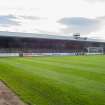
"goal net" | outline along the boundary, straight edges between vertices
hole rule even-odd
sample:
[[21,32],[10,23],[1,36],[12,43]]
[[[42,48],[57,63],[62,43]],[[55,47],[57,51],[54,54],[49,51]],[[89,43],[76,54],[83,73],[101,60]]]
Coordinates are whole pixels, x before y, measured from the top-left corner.
[[87,54],[94,54],[92,55],[99,54],[103,54],[104,52],[104,51],[103,47],[88,47],[87,50]]

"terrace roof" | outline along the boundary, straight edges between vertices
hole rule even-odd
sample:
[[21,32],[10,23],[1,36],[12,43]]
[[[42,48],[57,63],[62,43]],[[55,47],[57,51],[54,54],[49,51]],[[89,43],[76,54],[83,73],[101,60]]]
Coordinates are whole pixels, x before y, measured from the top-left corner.
[[8,37],[6,36],[11,37],[18,37],[31,38],[38,38],[51,39],[65,40],[69,40],[80,41],[84,41],[97,42],[104,42],[105,44],[105,40],[103,40],[88,38],[87,39],[81,38],[76,39],[72,36],[73,37],[69,36],[55,35],[43,34],[29,33],[15,32],[1,31],[0,32],[0,36],[3,36]]

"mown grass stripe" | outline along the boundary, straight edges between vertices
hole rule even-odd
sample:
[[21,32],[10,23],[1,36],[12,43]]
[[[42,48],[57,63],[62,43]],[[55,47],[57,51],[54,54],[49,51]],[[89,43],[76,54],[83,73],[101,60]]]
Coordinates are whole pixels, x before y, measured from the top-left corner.
[[[83,81],[81,82],[85,81],[86,83],[84,88],[84,85],[82,89],[87,88],[85,87],[89,87],[89,82],[91,84],[93,84],[93,87],[90,87],[91,88],[89,89],[94,88],[94,92],[95,90],[94,85],[96,87],[95,84],[96,83],[98,87],[99,86],[102,85],[103,88],[104,86],[105,85],[99,82],[98,83],[94,81],[93,80],[89,80],[80,76],[80,77],[73,75],[67,74],[63,74],[52,71],[51,71],[48,69],[44,71],[44,72],[43,74],[43,69],[41,68],[37,68],[29,67],[26,65],[25,64],[26,69],[25,67],[25,72],[26,70],[30,73],[31,73],[43,76],[43,77],[47,77],[48,79],[61,80],[60,82],[62,83],[66,83],[67,84],[71,83],[72,86],[74,84],[72,83],[77,84],[75,83],[76,81],[78,85],[79,83],[78,87],[80,85],[82,85],[80,81]],[[23,65],[23,67],[21,66],[20,68],[19,66],[15,66],[20,69],[21,69],[21,67],[22,67],[22,69],[23,71],[24,67]],[[29,70],[30,69],[34,72],[30,72]],[[69,81],[67,80],[72,80],[70,81]],[[62,80],[63,77],[63,82]],[[35,73],[34,71],[35,69]],[[75,81],[71,81],[73,80]]]

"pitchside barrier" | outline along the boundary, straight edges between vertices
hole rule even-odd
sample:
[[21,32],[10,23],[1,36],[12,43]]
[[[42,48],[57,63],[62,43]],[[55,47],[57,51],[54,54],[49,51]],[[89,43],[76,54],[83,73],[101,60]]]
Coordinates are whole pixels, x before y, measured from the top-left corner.
[[24,57],[22,56],[26,57],[25,56],[29,57],[36,56],[70,56],[81,55],[78,53],[79,54],[75,53],[0,53],[0,57],[17,57],[15,56],[19,57],[17,56]]
[[23,53],[23,56],[64,56],[71,55],[72,56],[76,54],[74,53]]
[[16,57],[14,56],[19,56],[19,53],[0,53],[0,57],[14,57],[12,56]]
[[20,54],[20,57],[25,56],[30,56],[28,57],[35,56],[72,56],[85,55],[102,55],[102,53],[85,53],[81,52],[78,52],[74,53],[26,53]]
[[85,55],[102,55],[102,53],[84,53],[78,52],[80,53],[0,53],[0,57],[18,57],[18,56],[22,57],[26,57],[39,56],[72,56]]
[[103,55],[103,53],[85,53],[85,55]]

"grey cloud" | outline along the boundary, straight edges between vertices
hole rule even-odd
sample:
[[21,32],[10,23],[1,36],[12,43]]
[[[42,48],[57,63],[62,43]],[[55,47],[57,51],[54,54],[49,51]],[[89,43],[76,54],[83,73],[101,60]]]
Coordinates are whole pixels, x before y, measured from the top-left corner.
[[17,21],[15,20],[18,18],[12,15],[0,15],[0,26],[4,27],[8,27],[12,25],[19,25],[21,24]]
[[86,0],[84,1],[91,2],[105,2],[105,0]]
[[33,16],[19,16],[25,19],[34,20],[38,20],[43,19],[41,17]]
[[66,17],[59,20],[58,23],[62,24],[66,26],[66,28],[62,28],[61,30],[62,32],[67,34],[68,33],[75,33],[88,34],[92,32],[94,32],[98,30],[102,27],[104,22],[105,22],[105,17],[103,16],[104,17],[100,17],[93,19],[92,19],[81,17],[76,17],[66,18]]
[[101,16],[103,17],[97,17],[96,19],[100,20],[101,21],[105,21],[105,16]]

